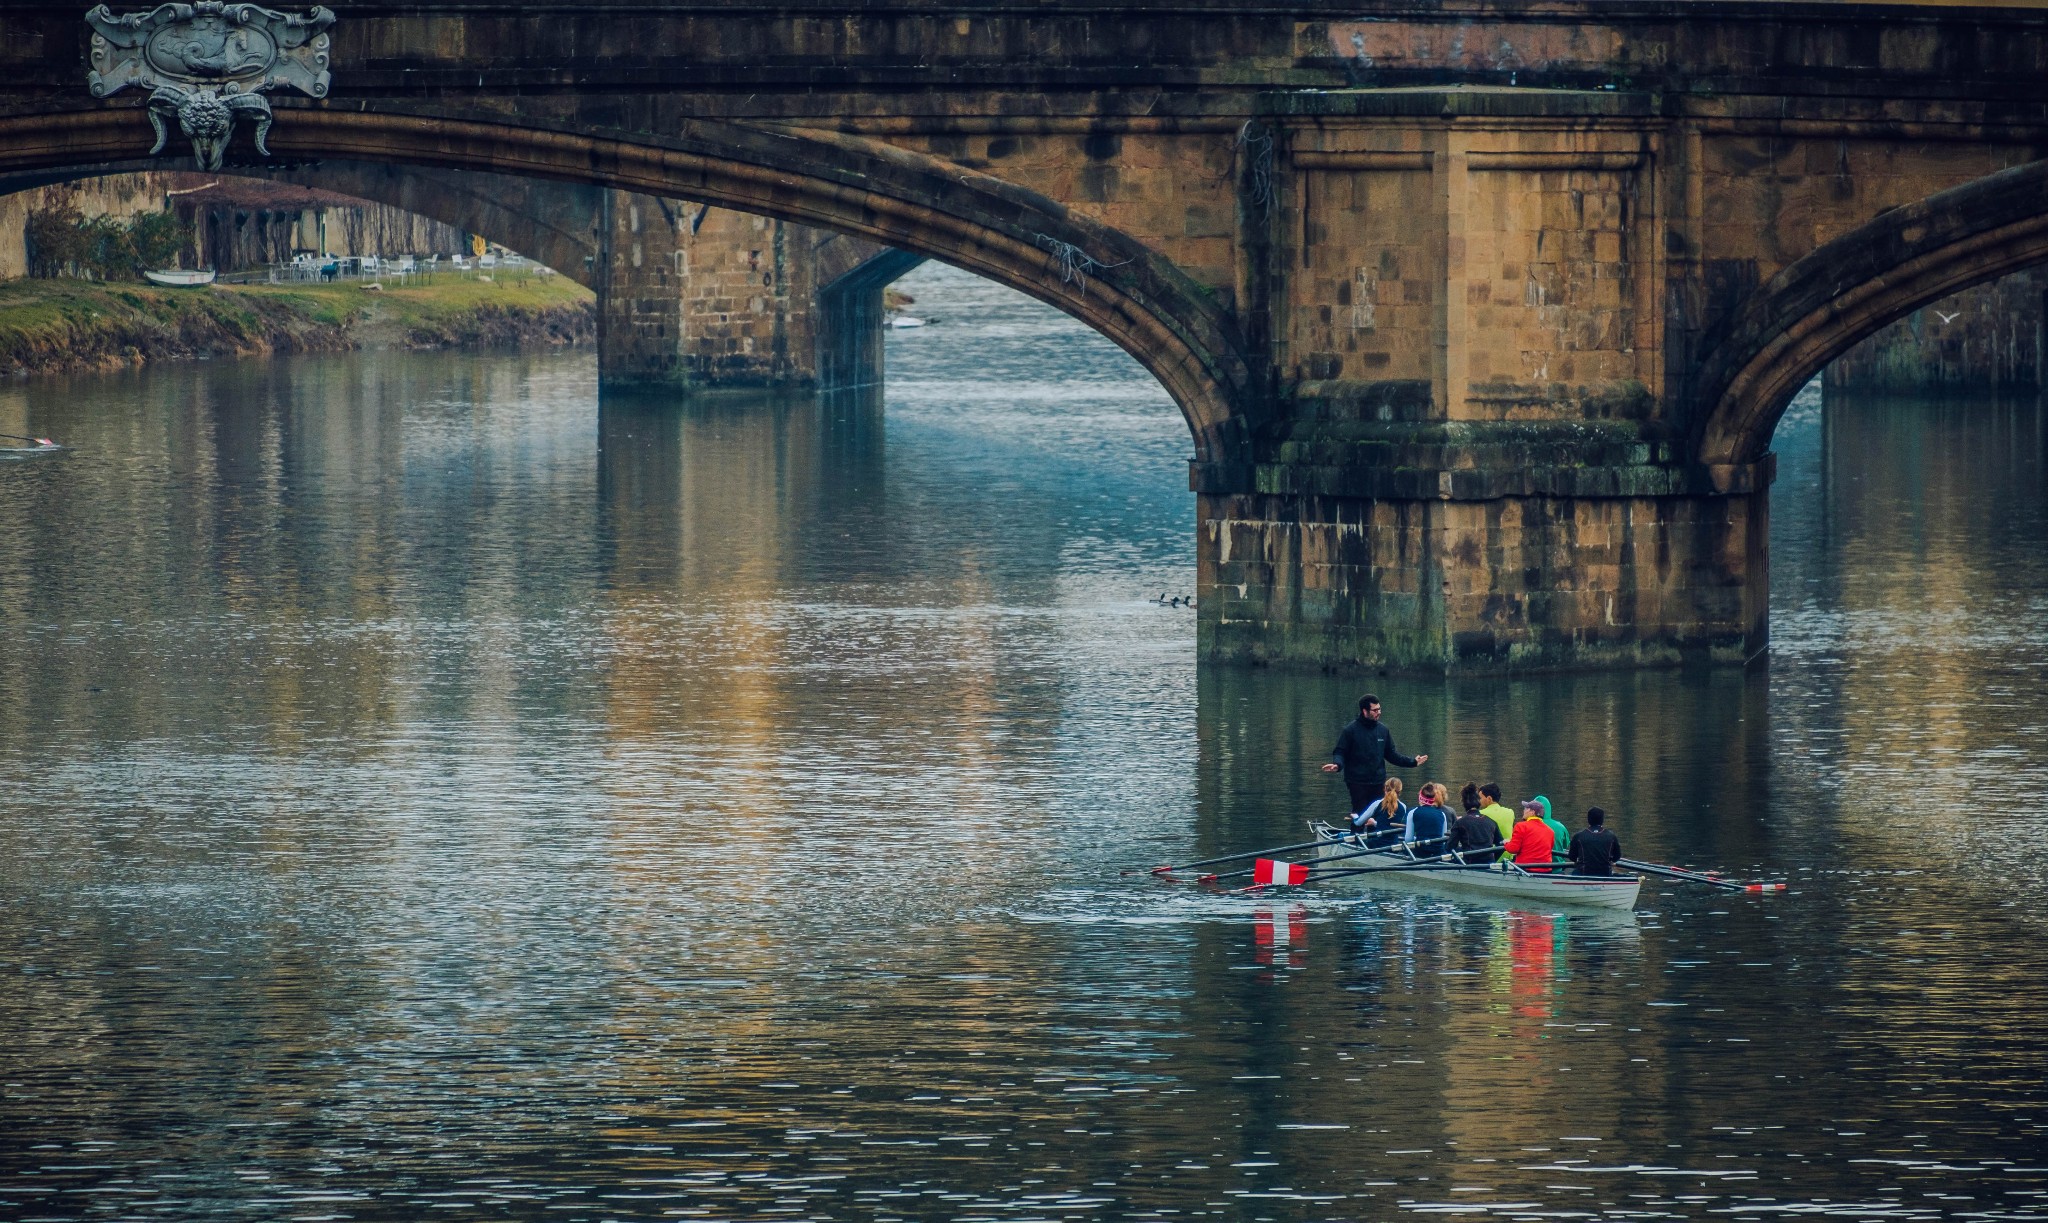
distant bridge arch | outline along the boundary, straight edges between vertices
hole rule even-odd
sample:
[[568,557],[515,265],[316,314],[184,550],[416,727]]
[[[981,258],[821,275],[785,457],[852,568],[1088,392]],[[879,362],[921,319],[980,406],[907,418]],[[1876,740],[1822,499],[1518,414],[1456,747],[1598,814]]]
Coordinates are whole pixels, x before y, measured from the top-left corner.
[[[324,159],[313,162],[277,165],[229,163],[212,178],[293,184],[403,210],[494,241],[542,262],[587,287],[595,287],[596,215],[601,205],[598,191],[578,185],[522,180],[509,175],[452,173],[423,167]],[[157,159],[129,160],[0,175],[0,196],[49,185],[123,174],[163,171],[166,167]]]
[[1723,339],[1703,363],[1700,384],[1705,415],[1699,454],[1704,464],[1748,464],[1763,458],[1777,423],[1796,392],[1830,362],[1885,325],[1956,292],[2048,260],[2048,161],[2039,161],[1992,174],[1885,213],[1788,266],[1748,299]]
[[[1197,456],[1222,455],[1245,430],[1255,388],[1250,363],[1232,320],[1191,279],[1142,243],[1023,188],[941,159],[854,137],[767,129],[709,120],[692,122],[680,138],[666,139],[605,129],[543,127],[524,121],[383,109],[333,110],[306,107],[282,111],[268,142],[275,156],[462,169],[593,184],[700,202],[856,235],[965,268],[1056,306],[1117,343],[1157,378],[1180,407],[1193,434]],[[121,162],[143,155],[152,133],[131,107],[0,118],[0,173]]]

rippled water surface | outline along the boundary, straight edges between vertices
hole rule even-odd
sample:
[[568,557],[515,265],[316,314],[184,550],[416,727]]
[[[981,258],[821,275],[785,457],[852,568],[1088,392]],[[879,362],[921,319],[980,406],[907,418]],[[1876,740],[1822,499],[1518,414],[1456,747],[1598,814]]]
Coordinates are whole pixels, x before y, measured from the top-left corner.
[[[56,434],[72,451],[0,466],[0,1219],[1391,1219],[1417,1214],[1591,1219],[2048,1218],[2048,855],[2040,834],[2048,774],[2048,537],[2040,407],[1803,399],[1778,433],[1773,660],[1760,670],[1442,682],[1197,669],[1192,613],[1149,600],[1192,591],[1186,427],[1145,374],[1074,323],[959,274],[923,269],[907,285],[938,325],[892,335],[887,415],[805,404],[689,408],[597,398],[590,359],[391,355],[200,366],[0,387],[0,431]],[[1120,876],[1119,869],[1292,840],[1343,797],[1315,768],[1366,682],[1431,778],[1487,778],[1612,812],[1631,854],[1790,880],[1782,897],[1647,886],[1634,917],[1567,916],[1360,890],[1255,899]]]

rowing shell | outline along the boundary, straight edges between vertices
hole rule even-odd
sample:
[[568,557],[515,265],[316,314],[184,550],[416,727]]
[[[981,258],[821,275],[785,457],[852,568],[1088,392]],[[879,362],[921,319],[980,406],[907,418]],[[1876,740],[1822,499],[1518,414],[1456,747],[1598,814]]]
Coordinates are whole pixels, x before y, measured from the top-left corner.
[[[1619,910],[1633,910],[1642,881],[1634,875],[1586,876],[1567,874],[1532,874],[1504,862],[1488,868],[1446,865],[1390,869],[1376,868],[1412,861],[1404,854],[1391,851],[1346,858],[1329,866],[1333,883],[1346,883],[1375,888],[1516,901],[1531,904]],[[1317,847],[1318,859],[1355,852],[1357,846],[1331,825],[1316,821],[1310,826],[1322,844]],[[1341,870],[1370,867],[1370,873],[1335,875]]]

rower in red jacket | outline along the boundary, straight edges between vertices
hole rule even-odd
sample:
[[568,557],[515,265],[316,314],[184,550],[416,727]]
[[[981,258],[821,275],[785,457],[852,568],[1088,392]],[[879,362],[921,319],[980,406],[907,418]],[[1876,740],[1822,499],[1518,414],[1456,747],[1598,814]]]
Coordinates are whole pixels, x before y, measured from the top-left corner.
[[1555,837],[1543,817],[1543,805],[1534,798],[1522,802],[1522,820],[1516,824],[1505,848],[1507,856],[1519,866],[1533,873],[1548,873],[1555,851]]

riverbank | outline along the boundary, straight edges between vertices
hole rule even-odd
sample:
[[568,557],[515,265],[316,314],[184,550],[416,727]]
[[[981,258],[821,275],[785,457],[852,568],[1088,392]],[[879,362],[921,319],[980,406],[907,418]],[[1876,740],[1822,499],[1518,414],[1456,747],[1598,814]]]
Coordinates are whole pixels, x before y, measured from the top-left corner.
[[595,342],[595,296],[561,276],[490,282],[447,276],[432,284],[370,289],[359,283],[231,286],[173,289],[141,284],[51,279],[0,281],[0,373],[18,376],[103,369],[168,361],[375,348],[546,348]]

